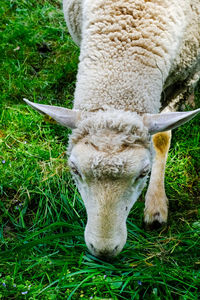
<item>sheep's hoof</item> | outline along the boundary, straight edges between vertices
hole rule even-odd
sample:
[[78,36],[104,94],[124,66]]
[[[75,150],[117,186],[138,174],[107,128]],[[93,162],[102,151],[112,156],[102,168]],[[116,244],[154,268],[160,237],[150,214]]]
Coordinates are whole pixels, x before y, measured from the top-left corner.
[[145,202],[144,217],[145,228],[152,230],[163,228],[166,225],[168,216],[168,200],[165,194],[161,195],[158,196],[154,194],[148,193],[146,196]]
[[145,228],[149,230],[156,230],[161,229],[166,225],[167,221],[168,213],[167,201],[161,206],[156,206],[156,209],[154,205],[153,208],[146,207],[144,211],[144,218]]
[[160,223],[158,220],[156,220],[151,223],[146,223],[144,220],[143,226],[144,224],[144,229],[148,231],[156,230],[159,231],[163,229],[165,226],[166,228],[167,223],[165,222]]

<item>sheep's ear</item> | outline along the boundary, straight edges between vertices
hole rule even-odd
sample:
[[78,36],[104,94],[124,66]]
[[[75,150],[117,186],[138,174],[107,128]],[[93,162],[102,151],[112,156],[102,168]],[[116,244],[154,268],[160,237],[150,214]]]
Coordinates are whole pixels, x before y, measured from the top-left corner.
[[76,110],[71,110],[63,107],[53,106],[41,104],[34,103],[24,98],[23,100],[29,105],[40,113],[51,117],[53,119],[58,123],[63,126],[68,127],[72,129],[76,128],[77,121],[79,120],[80,116],[80,112]]
[[175,112],[156,114],[145,114],[143,118],[144,125],[148,128],[150,134],[154,134],[158,132],[161,132],[171,130],[187,122],[197,115],[200,111],[200,107],[199,109],[193,111],[185,112]]

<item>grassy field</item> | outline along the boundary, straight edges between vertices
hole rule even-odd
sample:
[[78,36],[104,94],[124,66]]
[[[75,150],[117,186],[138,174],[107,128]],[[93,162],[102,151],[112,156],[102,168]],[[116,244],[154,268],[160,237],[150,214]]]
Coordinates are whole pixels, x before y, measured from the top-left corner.
[[[160,231],[144,231],[143,223],[144,194],[133,208],[128,219],[128,241],[122,253],[112,262],[104,262],[90,255],[85,245],[83,235],[86,219],[85,209],[79,194],[71,178],[67,164],[66,149],[69,131],[57,125],[46,123],[42,117],[24,104],[22,98],[71,107],[73,98],[79,51],[68,34],[65,24],[59,0],[9,0],[1,0],[0,11],[1,28],[0,49],[0,89],[0,241],[1,245],[0,260],[0,299],[146,299],[150,300],[175,299],[200,299],[200,149],[199,116],[174,132],[166,173],[166,187],[170,209],[168,225]],[[196,94],[197,107],[200,105],[200,87]]]

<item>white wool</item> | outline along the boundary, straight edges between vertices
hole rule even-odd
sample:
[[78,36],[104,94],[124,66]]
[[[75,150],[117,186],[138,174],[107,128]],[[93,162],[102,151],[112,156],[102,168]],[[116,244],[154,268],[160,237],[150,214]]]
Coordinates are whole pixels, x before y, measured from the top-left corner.
[[[158,113],[161,108],[171,102],[175,103],[191,93],[200,76],[200,0],[64,0],[64,9],[65,17],[71,36],[80,47],[80,60],[78,70],[74,103],[74,108],[79,110],[79,119],[69,141],[69,162],[87,211],[87,223],[85,233],[85,240],[89,250],[96,256],[108,255],[115,256],[121,251],[126,241],[126,219],[131,208],[140,195],[146,183],[148,172],[152,169],[152,174],[146,197],[145,208],[145,219],[146,223],[152,223],[156,220],[161,223],[167,221],[167,199],[164,187],[164,178],[165,166],[171,138],[170,132],[158,133],[153,141],[155,149],[154,154],[150,136],[151,128],[150,124],[161,117]],[[165,126],[155,128],[174,128]]]
[[199,0],[133,0],[64,0],[64,7],[65,16],[69,30],[75,42],[80,45],[81,50],[75,95],[74,108],[89,111],[101,109],[106,105],[116,109],[135,111],[141,113],[156,113],[161,109],[161,93],[165,92],[164,102],[162,106],[166,106],[168,102],[182,93],[191,92],[199,78],[200,60],[200,9]]
[[116,110],[109,110],[105,111],[101,111],[90,113],[83,113],[82,118],[77,125],[77,129],[74,129],[70,139],[68,151],[70,154],[74,144],[76,144],[84,138],[84,142],[92,145],[97,148],[101,151],[114,152],[119,151],[123,148],[127,146],[131,147],[132,146],[138,144],[145,146],[148,146],[150,142],[150,136],[146,127],[144,126],[142,117],[134,112],[128,112]]

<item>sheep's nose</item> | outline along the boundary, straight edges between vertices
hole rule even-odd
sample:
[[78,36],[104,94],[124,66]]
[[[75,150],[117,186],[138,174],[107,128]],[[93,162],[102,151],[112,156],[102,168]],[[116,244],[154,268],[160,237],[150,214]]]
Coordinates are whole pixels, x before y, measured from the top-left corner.
[[118,230],[117,233],[103,235],[103,236],[99,234],[99,232],[96,233],[92,227],[93,231],[89,228],[88,224],[86,227],[85,234],[85,241],[89,251],[95,256],[97,257],[109,259],[116,256],[120,253],[124,246],[126,242],[127,234],[126,227],[120,228],[122,230]]
[[105,247],[100,248],[96,247],[95,247],[93,243],[90,243],[88,248],[89,248],[90,252],[97,257],[101,258],[105,260],[111,259],[113,257],[117,255],[119,251],[118,252],[119,248],[119,245],[116,245],[112,247],[107,248]]

